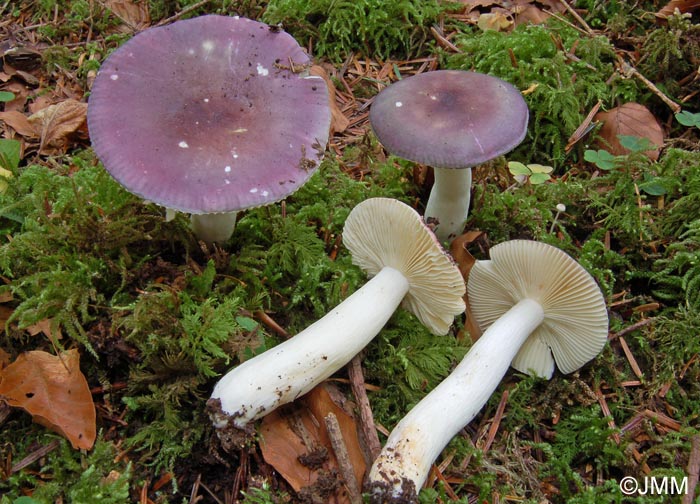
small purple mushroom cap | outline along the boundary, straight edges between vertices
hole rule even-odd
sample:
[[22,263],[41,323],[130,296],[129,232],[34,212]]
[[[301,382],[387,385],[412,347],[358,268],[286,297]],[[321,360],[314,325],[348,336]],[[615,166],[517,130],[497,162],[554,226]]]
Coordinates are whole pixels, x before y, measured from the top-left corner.
[[331,118],[326,84],[318,77],[304,77],[310,58],[289,34],[245,18],[208,15],[142,31],[112,53],[103,64],[92,88],[88,110],[88,125],[94,150],[112,176],[131,192],[165,207],[194,214],[233,212],[279,201],[298,189],[317,168],[327,143]]
[[390,153],[417,162],[439,168],[463,168],[475,166],[508,152],[517,146],[525,137],[528,121],[528,108],[518,89],[499,78],[475,72],[452,70],[440,70],[415,75],[396,82],[382,90],[375,98],[370,111],[370,119],[372,127],[380,141]]

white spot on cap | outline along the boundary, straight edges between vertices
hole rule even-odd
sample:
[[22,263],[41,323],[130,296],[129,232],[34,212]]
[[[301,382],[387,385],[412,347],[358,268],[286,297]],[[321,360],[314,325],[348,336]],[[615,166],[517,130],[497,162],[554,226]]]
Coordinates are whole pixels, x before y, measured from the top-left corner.
[[261,65],[263,64],[258,63],[256,69],[257,67],[257,72],[259,75],[266,76],[269,74],[269,70],[266,68]]
[[437,100],[437,96],[433,95],[429,95],[430,99],[434,101]]
[[224,181],[226,185],[230,184],[230,180],[229,179],[225,179]]
[[112,74],[110,77],[110,79],[114,81],[118,80],[119,77],[118,74]]
[[210,99],[209,101],[209,98],[205,98],[202,100],[206,103],[209,103]]
[[183,140],[184,141],[180,141],[178,144],[179,147],[185,149],[185,148],[189,148],[189,146],[187,142]]
[[228,166],[225,166],[224,170],[227,174],[228,173],[231,171],[231,166],[227,165]]
[[264,191],[261,193],[263,197],[267,197],[269,194],[269,192],[268,191]]
[[398,107],[402,107],[403,103],[401,101],[397,101],[396,103],[395,101],[395,106]]
[[202,42],[202,49],[207,52],[211,52],[213,50],[214,46],[214,42],[210,40],[209,40]]
[[195,50],[191,48],[189,50],[188,48],[188,53],[189,55],[193,55],[195,54]]
[[256,188],[251,188],[249,192],[254,194],[258,192],[258,189]]

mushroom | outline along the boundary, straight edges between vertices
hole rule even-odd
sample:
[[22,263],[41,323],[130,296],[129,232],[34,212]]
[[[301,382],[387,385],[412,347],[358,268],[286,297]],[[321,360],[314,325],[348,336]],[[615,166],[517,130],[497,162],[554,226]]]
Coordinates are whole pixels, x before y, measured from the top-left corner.
[[369,486],[376,502],[398,497],[405,498],[400,502],[410,502],[424,483],[431,465],[450,440],[475,417],[498,385],[510,365],[519,371],[548,379],[552,377],[555,361],[562,373],[571,373],[599,354],[607,339],[608,321],[606,306],[600,289],[590,274],[572,258],[557,248],[543,243],[524,240],[514,240],[494,246],[490,252],[491,260],[477,261],[470,271],[467,289],[473,315],[484,332],[449,376],[419,402],[394,428],[369,474]]
[[206,242],[221,242],[229,238],[235,225],[236,212],[282,200],[304,184],[317,168],[327,143],[331,118],[326,85],[320,77],[303,75],[310,59],[293,38],[286,33],[247,18],[207,15],[143,31],[114,51],[103,63],[92,88],[88,109],[88,124],[93,148],[109,173],[129,191],[168,209],[191,213],[194,233]]
[[406,204],[387,198],[372,198],[359,203],[348,215],[343,232],[343,242],[351,253],[353,262],[367,272],[371,279],[322,318],[288,340],[244,362],[222,377],[215,387],[208,406],[215,426],[223,432],[230,426],[241,429],[281,405],[292,401],[310,390],[348,362],[377,335],[399,305],[413,312],[432,333],[441,335],[446,334],[455,317],[466,309],[462,297],[466,290],[463,279],[456,266],[437,241],[418,213]]
[[461,233],[469,211],[472,174],[471,168],[508,152],[517,146],[525,137],[528,121],[528,108],[520,92],[510,84],[495,77],[474,72],[454,70],[441,70],[414,75],[389,85],[375,97],[369,115],[372,128],[380,141],[390,153],[412,161],[432,166],[434,170],[434,182],[425,210],[426,222],[436,222],[436,235],[442,241],[449,240]]

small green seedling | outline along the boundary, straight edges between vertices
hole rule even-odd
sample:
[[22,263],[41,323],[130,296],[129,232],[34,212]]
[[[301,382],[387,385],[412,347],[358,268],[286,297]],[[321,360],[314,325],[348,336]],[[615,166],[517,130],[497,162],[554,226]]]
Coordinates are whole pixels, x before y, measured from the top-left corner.
[[584,159],[589,162],[592,163],[602,170],[609,171],[615,168],[617,159],[617,157],[605,150],[600,149],[598,150],[589,150],[584,151]]
[[508,166],[509,170],[519,184],[523,184],[527,181],[534,185],[539,185],[551,179],[550,173],[553,171],[553,167],[537,164],[530,164],[526,165],[522,163],[514,161],[509,161]]
[[674,115],[676,119],[683,126],[700,128],[700,113],[694,113],[687,111],[682,111]]
[[0,91],[0,102],[7,102],[12,101],[15,97],[14,93],[6,91]]

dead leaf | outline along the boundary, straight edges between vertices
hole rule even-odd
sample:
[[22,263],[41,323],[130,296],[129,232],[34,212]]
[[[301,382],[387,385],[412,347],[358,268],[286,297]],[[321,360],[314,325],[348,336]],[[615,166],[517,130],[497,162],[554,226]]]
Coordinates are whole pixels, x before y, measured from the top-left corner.
[[700,0],[671,0],[661,9],[655,13],[656,17],[662,20],[666,19],[674,13],[677,8],[681,14],[686,13],[690,13],[700,8]]
[[[468,281],[469,273],[476,260],[467,248],[471,244],[481,238],[485,234],[481,231],[469,231],[453,239],[450,248],[450,252],[466,282]],[[466,308],[466,317],[465,328],[474,342],[480,337],[482,332],[471,313],[469,300],[467,291],[464,296]]]
[[493,11],[488,13],[484,13],[480,15],[477,21],[477,26],[483,31],[493,30],[494,31],[500,31],[505,30],[510,27],[513,23],[506,14],[500,11]]
[[77,349],[72,349],[55,356],[43,351],[31,351],[21,354],[15,361],[0,372],[0,393],[10,406],[21,408],[31,414],[35,422],[57,432],[67,438],[75,449],[89,449],[93,446],[96,436],[96,412],[88,384],[79,367],[79,353]]
[[151,20],[148,7],[150,3],[144,0],[135,2],[131,0],[104,0],[103,5],[113,12],[117,17],[133,31],[139,31],[150,25]]
[[313,65],[310,69],[310,74],[323,78],[327,86],[329,94],[329,102],[331,109],[331,113],[332,119],[330,129],[330,135],[343,132],[348,126],[350,121],[341,111],[336,102],[336,90],[334,84],[323,67],[319,65]]
[[[260,445],[264,460],[276,469],[296,492],[319,484],[325,474],[338,468],[325,425],[324,419],[327,414],[333,412],[337,417],[356,477],[357,481],[362,481],[367,466],[361,449],[355,421],[344,409],[334,402],[325,384],[315,388],[300,400],[289,407],[274,411],[263,419],[260,429],[261,440]],[[324,502],[342,504],[346,504],[350,502],[345,489],[341,487],[325,497]],[[316,458],[317,465],[306,461],[306,465],[299,460],[313,453],[326,454]],[[314,444],[310,448],[306,443]]]
[[601,141],[600,147],[615,155],[622,155],[630,153],[619,142],[618,135],[629,135],[648,139],[657,148],[644,153],[654,161],[658,159],[660,150],[663,146],[664,138],[663,130],[654,116],[646,107],[637,103],[631,102],[604,112],[598,112],[594,117],[594,121],[599,121],[603,123],[598,135]]
[[36,138],[38,135],[34,127],[23,113],[15,110],[6,111],[0,112],[0,120],[4,122],[8,126],[14,130],[20,135],[27,138]]
[[40,146],[39,153],[46,154],[49,147],[60,149],[65,147],[67,137],[86,125],[87,104],[73,99],[68,99],[63,101],[49,106],[33,114],[29,117],[29,121],[34,127],[39,134],[40,140]]
[[0,372],[6,367],[9,365],[11,358],[10,354],[5,351],[4,349],[0,348]]
[[58,340],[62,340],[62,333],[59,324],[56,324],[55,328],[52,329],[53,319],[44,319],[36,323],[26,327],[27,330],[31,336],[35,336],[40,333],[43,333],[52,343],[56,345]]

